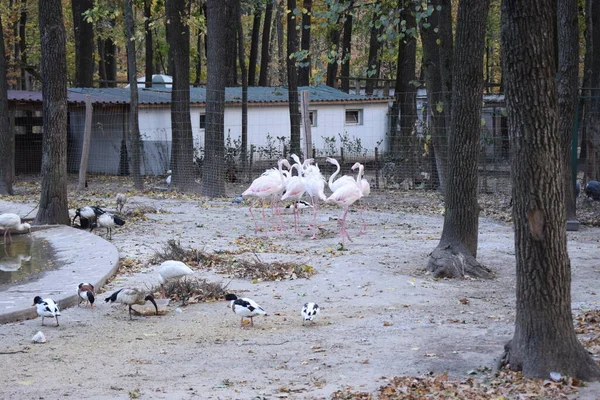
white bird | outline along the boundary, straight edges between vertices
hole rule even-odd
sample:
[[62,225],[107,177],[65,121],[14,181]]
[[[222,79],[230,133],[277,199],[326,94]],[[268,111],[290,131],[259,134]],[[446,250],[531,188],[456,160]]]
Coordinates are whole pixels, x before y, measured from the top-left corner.
[[319,313],[320,311],[318,304],[317,304],[313,302],[308,302],[310,303],[305,303],[301,311],[301,315],[303,318],[303,323],[304,325],[304,321],[313,321]]
[[364,173],[361,178],[360,185],[362,193],[361,199],[360,201],[361,205],[360,210],[360,216],[363,220],[363,225],[361,230],[358,235],[365,233],[366,227],[366,221],[362,216],[364,207],[368,208],[368,205],[365,200],[365,204],[363,207],[362,203],[363,203],[362,197],[370,196],[371,190],[370,184],[367,179],[364,178]]
[[[12,272],[17,271],[21,268],[23,260],[26,262],[31,261],[31,256],[27,256],[23,254],[18,254],[13,257],[7,255],[0,258],[0,271],[7,272]],[[4,249],[7,250],[7,248]]]
[[61,316],[59,309],[57,305],[51,298],[43,299],[39,296],[36,296],[33,301],[33,305],[37,305],[37,314],[42,317],[42,327],[44,324],[44,318],[48,317],[56,319],[56,326],[59,326],[58,316]]
[[297,200],[293,203],[287,204],[284,208],[285,213],[293,212],[294,208],[295,208],[299,211],[301,211],[305,209],[309,209],[314,207],[309,203],[303,200]]
[[146,301],[150,301],[154,306],[156,310],[156,314],[158,315],[158,308],[155,300],[153,296],[139,289],[135,288],[123,288],[111,294],[112,295],[105,299],[106,302],[117,303],[128,305],[129,311],[130,320],[132,320],[132,309],[132,305],[136,304],[139,305],[144,305]]
[[127,201],[127,197],[126,195],[122,193],[118,193],[116,196],[116,208],[119,213],[121,213],[124,206]]
[[324,193],[325,179],[319,169],[318,165],[309,165],[304,172],[304,181],[307,194],[311,200],[312,205],[314,209],[313,218],[313,234],[312,239],[316,239],[317,227],[317,222],[318,206],[319,200],[326,201],[327,198]]
[[326,161],[336,166],[336,170],[330,177],[328,183],[329,188],[333,193],[339,188],[347,184],[352,183],[355,181],[351,176],[345,175],[341,177],[334,181],[335,177],[339,174],[341,168],[337,160],[333,158],[327,158]]
[[[291,156],[294,159],[295,163],[292,167],[297,169],[298,175],[296,176],[290,176],[285,183],[285,192],[281,198],[282,202],[287,199],[294,200],[299,200],[303,196],[306,191],[306,188],[303,176],[304,168],[300,161],[299,157],[293,153]],[[297,208],[294,208],[294,214],[295,230],[297,233],[298,217]],[[305,164],[314,160],[309,159],[305,160]]]
[[173,171],[169,170],[167,172],[168,175],[166,179],[165,180],[165,181],[168,187],[169,186],[170,186],[172,178],[172,172]]
[[162,294],[163,298],[166,298],[166,295],[164,285],[167,281],[172,280],[178,279],[186,275],[193,274],[193,270],[189,268],[186,264],[180,261],[168,260],[163,262],[160,266],[158,270],[159,276],[159,282],[161,286]]
[[355,163],[352,169],[358,168],[359,170],[356,180],[339,188],[327,199],[327,203],[333,203],[343,207],[344,211],[341,224],[340,237],[341,235],[343,245],[345,236],[351,241],[352,241],[346,230],[346,219],[349,206],[362,197],[362,189],[359,181],[363,171],[363,167],[360,163]]
[[227,294],[225,298],[226,300],[230,300],[230,307],[234,313],[241,316],[241,326],[244,327],[244,318],[250,318],[251,324],[253,327],[253,317],[260,315],[267,315],[263,308],[258,305],[254,300],[247,298],[239,298],[233,294]]
[[5,213],[0,215],[0,229],[4,230],[4,241],[6,244],[6,240],[7,234],[10,242],[12,244],[11,231],[15,231],[19,232],[27,230],[27,231],[31,232],[31,227],[29,223],[22,223],[20,216],[16,214],[12,213]]
[[[118,216],[108,213],[104,213],[98,217],[97,224],[98,227],[105,227],[107,230],[107,239],[111,241],[112,235],[112,228],[116,226],[122,226],[126,223],[123,219]],[[93,225],[92,228],[93,230]]]
[[80,228],[85,229],[90,228],[90,232],[94,227],[95,222],[96,224],[97,217],[105,213],[105,211],[99,207],[95,206],[85,206],[79,208],[75,210],[75,215],[72,221],[72,226],[74,223],[76,218],[79,217],[80,223]]
[[81,302],[88,302],[93,309],[95,299],[94,286],[90,283],[79,283],[77,292],[79,299],[78,306],[80,306]]

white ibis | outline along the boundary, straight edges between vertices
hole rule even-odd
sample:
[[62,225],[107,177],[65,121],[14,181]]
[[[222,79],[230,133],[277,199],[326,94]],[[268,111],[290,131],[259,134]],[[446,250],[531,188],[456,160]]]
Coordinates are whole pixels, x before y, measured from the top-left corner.
[[90,283],[79,283],[77,292],[79,299],[78,307],[83,302],[87,302],[90,304],[90,308],[93,308],[95,299],[94,286]]
[[59,309],[57,305],[51,298],[43,299],[39,296],[36,296],[33,301],[33,305],[37,305],[37,314],[42,317],[42,327],[44,324],[44,318],[48,317],[49,318],[56,318],[56,326],[59,326],[58,316],[61,316]]
[[112,235],[112,228],[116,226],[123,226],[126,222],[121,218],[113,214],[108,213],[104,213],[99,216],[97,222],[97,227],[105,227],[107,230],[107,239],[111,241]]
[[105,299],[106,302],[115,303],[113,302],[124,304],[129,306],[129,312],[130,320],[132,320],[132,305],[136,304],[139,305],[144,305],[146,301],[150,301],[154,305],[156,310],[156,314],[158,314],[158,308],[155,300],[153,296],[139,289],[135,288],[123,288],[111,294],[112,295]]
[[76,218],[79,217],[80,223],[80,227],[84,229],[90,228],[90,231],[93,230],[97,217],[105,213],[105,211],[99,207],[95,206],[84,206],[76,209],[74,219],[73,217],[72,226],[74,223]]
[[193,270],[189,268],[186,264],[180,261],[168,260],[163,262],[160,266],[158,270],[159,276],[159,282],[161,286],[162,294],[163,298],[166,298],[166,295],[164,285],[167,281],[172,280],[178,279],[186,275],[193,274]]
[[230,306],[234,313],[241,316],[241,326],[244,327],[244,318],[250,318],[251,326],[253,326],[253,317],[260,315],[267,315],[264,309],[257,304],[254,300],[247,298],[239,298],[234,294],[227,294],[225,299],[231,301]]
[[8,234],[9,242],[12,244],[11,231],[15,231],[20,232],[26,230],[30,232],[31,228],[30,223],[22,223],[20,216],[16,214],[12,213],[5,213],[0,215],[0,229],[4,230],[4,242]]
[[301,315],[303,319],[303,325],[305,321],[313,321],[319,313],[320,311],[319,305],[313,302],[308,302],[310,303],[305,303],[301,311]]

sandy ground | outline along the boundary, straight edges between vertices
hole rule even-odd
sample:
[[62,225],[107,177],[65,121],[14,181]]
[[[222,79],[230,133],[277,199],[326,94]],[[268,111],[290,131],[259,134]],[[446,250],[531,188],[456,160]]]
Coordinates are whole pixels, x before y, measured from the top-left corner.
[[[513,331],[514,316],[515,266],[512,225],[481,219],[478,259],[497,272],[497,278],[489,281],[465,280],[435,280],[423,272],[427,257],[439,240],[443,219],[441,215],[419,215],[390,211],[366,210],[367,233],[358,237],[359,213],[349,213],[349,230],[355,241],[346,243],[347,251],[338,251],[337,218],[342,214],[337,207],[324,207],[319,220],[327,234],[312,241],[307,227],[312,217],[307,213],[302,214],[300,235],[289,228],[282,232],[256,233],[247,207],[221,201],[133,198],[125,205],[126,210],[141,206],[158,208],[146,221],[129,223],[113,232],[113,241],[122,257],[147,260],[170,239],[180,240],[182,245],[210,251],[261,246],[261,260],[300,261],[317,269],[313,278],[254,283],[198,269],[195,274],[213,281],[229,282],[231,291],[254,299],[266,309],[270,316],[255,318],[255,328],[242,329],[226,301],[188,305],[176,311],[179,304],[171,304],[167,315],[142,317],[130,322],[125,306],[104,304],[105,293],[98,296],[97,308],[77,307],[63,310],[59,327],[41,325],[40,318],[0,326],[2,373],[0,377],[0,399],[56,399],[76,396],[98,399],[160,399],[191,398],[222,399],[327,398],[337,389],[348,387],[363,391],[374,391],[390,376],[447,372],[457,379],[478,368],[480,377],[485,377],[484,367],[492,367]],[[573,309],[598,309],[600,273],[597,263],[600,229],[583,227],[581,231],[568,234],[573,270]],[[155,265],[143,271],[116,279],[101,291],[106,292],[128,285],[157,284]],[[321,314],[315,325],[302,325],[300,310],[306,301],[316,301],[321,307]],[[580,398],[600,398],[599,386],[594,385],[583,390]],[[33,344],[30,339],[39,329],[47,336],[47,344]],[[290,228],[294,219],[289,215],[283,219]]]

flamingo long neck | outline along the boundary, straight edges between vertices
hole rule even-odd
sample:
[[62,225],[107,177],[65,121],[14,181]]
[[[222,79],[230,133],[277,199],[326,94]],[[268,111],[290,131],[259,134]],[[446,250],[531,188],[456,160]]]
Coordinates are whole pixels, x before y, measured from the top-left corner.
[[283,160],[279,160],[278,165],[278,169],[280,176],[282,186],[285,182],[283,172]]
[[335,166],[336,164],[337,169],[336,170],[330,177],[328,183],[329,187],[331,188],[332,184],[333,186],[334,179],[339,173],[341,169],[340,165],[339,165],[336,160]]
[[364,168],[365,167],[361,164],[360,164],[358,169],[359,169],[356,180],[357,185],[361,191],[362,193],[362,187],[361,178],[363,174]]

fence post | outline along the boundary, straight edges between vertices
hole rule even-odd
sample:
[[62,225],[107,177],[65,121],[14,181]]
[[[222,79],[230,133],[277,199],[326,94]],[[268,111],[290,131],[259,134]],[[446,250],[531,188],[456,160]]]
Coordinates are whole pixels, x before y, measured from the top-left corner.
[[256,146],[252,144],[250,145],[249,164],[248,169],[247,182],[251,182],[252,170],[253,166],[253,162],[255,147]]
[[384,81],[383,95],[384,97],[388,97],[390,94],[390,83],[387,79],[386,81]]
[[379,176],[380,172],[379,163],[379,152],[378,147],[375,147],[375,168],[376,172],[375,179],[375,185],[376,189],[379,189]]
[[340,149],[340,158],[342,163],[344,163],[344,149],[342,146]]
[[310,152],[312,145],[312,141],[311,126],[309,109],[309,92],[305,90],[301,92],[301,109],[302,125],[304,130],[305,146],[305,158],[309,158]]
[[85,119],[84,136],[82,148],[82,152],[80,164],[78,186],[77,190],[81,191],[85,186],[89,154],[91,139],[92,124],[93,108],[90,94],[85,97]]

